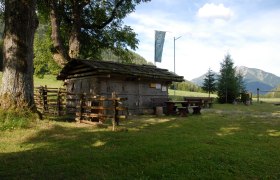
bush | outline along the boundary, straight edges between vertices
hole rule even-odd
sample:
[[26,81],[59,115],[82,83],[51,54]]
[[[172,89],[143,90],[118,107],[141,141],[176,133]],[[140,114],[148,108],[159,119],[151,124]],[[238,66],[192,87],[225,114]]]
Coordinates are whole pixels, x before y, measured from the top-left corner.
[[26,128],[30,127],[36,122],[38,118],[37,114],[34,113],[29,110],[18,110],[12,109],[10,110],[0,110],[0,130],[12,130],[22,128]]

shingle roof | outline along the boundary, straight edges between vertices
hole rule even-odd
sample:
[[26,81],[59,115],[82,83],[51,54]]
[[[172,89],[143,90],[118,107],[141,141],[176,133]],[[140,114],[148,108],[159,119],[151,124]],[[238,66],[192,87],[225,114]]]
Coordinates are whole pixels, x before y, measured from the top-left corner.
[[87,75],[113,74],[124,75],[128,77],[142,77],[172,81],[180,82],[184,80],[184,76],[179,76],[171,72],[170,72],[166,69],[162,69],[155,67],[157,66],[149,65],[142,65],[128,64],[124,64],[113,62],[104,61],[88,60],[80,60],[76,59],[71,61],[67,64],[65,66],[57,77],[57,79],[62,80],[69,78],[74,77],[78,75],[85,74],[83,75],[89,74]]

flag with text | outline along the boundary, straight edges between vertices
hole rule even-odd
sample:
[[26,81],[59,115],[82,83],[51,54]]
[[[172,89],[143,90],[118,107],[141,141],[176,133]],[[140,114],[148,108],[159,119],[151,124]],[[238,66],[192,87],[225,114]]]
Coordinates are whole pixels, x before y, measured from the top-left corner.
[[164,31],[155,31],[155,57],[154,61],[157,62],[161,62],[162,57],[163,49],[165,38],[165,36],[166,32]]

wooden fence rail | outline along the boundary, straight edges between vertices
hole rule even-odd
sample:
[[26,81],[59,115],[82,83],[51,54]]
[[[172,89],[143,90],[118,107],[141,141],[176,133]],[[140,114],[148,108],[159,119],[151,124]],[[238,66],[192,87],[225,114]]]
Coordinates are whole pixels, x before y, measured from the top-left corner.
[[35,87],[34,97],[37,108],[42,114],[55,115],[59,116],[67,114],[66,113],[66,90],[62,88],[49,88],[46,86]]
[[75,94],[66,92],[66,90],[62,88],[50,88],[46,86],[35,87],[35,94],[34,92],[35,100],[38,109],[42,114],[51,115],[62,116],[60,115],[75,114],[75,121],[86,123],[104,123],[105,119],[112,118],[113,127],[119,124],[119,120],[127,117],[128,113],[127,112],[128,109],[122,105],[122,102],[127,100],[127,98],[119,98],[114,92],[110,98],[83,93],[84,94]]

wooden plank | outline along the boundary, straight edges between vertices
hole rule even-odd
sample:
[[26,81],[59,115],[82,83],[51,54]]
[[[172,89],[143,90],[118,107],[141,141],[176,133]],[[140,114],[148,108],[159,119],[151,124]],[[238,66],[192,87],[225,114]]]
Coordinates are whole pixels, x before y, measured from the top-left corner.
[[124,107],[116,107],[116,110],[121,111],[125,111],[129,109],[125,107]]
[[114,117],[111,115],[107,115],[94,113],[81,113],[77,112],[76,115],[77,116],[88,117],[95,118],[99,118],[103,117],[106,118],[110,118]]
[[79,73],[80,74],[82,72],[87,72],[92,71],[92,69],[88,67],[82,66],[84,67],[78,68],[77,68],[74,70],[68,72],[69,76],[71,74],[75,74]]
[[84,109],[88,109],[97,110],[114,110],[114,108],[113,107],[109,107],[97,106],[90,106],[92,107],[88,106],[83,106]]
[[100,122],[95,122],[84,120],[80,120],[80,123],[91,124],[89,125],[94,125],[103,124],[99,121]]
[[125,115],[118,115],[117,118],[122,119],[127,119],[127,116]]

